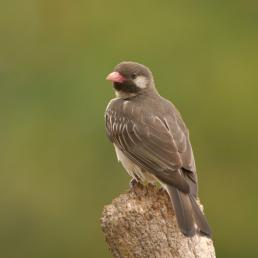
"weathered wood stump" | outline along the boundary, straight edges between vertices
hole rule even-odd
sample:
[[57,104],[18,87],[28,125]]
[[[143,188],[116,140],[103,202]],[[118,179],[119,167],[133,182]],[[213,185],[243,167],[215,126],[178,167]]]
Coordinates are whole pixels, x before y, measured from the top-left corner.
[[215,258],[215,252],[212,240],[204,236],[196,235],[190,238],[184,236],[179,230],[170,199],[165,191],[154,186],[150,185],[144,187],[138,184],[133,189],[126,193],[121,195],[112,201],[110,205],[105,206],[101,220],[101,226],[105,236],[106,241],[114,257],[119,258],[208,258]]

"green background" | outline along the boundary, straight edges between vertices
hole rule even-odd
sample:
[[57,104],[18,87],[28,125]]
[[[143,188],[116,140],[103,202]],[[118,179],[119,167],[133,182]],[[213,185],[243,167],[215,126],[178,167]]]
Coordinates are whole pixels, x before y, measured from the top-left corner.
[[106,76],[119,61],[134,60],[148,65],[154,73],[157,87],[162,95],[172,100],[181,112],[190,130],[199,175],[200,195],[214,233],[214,242],[218,257],[258,257],[257,183],[258,115],[258,2],[249,0],[243,1],[98,1],[2,0],[0,4],[0,104],[0,250],[2,258],[98,258],[111,257],[100,229],[100,218],[103,206],[128,188],[129,177],[117,162],[113,148],[106,138],[104,127],[104,109],[114,94],[110,83],[105,81]]

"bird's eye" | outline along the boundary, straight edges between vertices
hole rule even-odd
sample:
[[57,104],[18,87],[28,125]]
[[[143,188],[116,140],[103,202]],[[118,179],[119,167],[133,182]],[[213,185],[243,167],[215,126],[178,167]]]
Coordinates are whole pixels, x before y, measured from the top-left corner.
[[131,79],[135,79],[137,76],[136,72],[135,74],[134,72],[131,77],[133,78]]

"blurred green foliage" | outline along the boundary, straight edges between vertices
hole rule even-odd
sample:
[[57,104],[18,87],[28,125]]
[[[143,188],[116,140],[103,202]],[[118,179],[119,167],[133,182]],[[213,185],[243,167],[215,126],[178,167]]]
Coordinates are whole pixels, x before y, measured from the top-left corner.
[[103,113],[108,102],[113,96],[112,86],[103,79],[121,60],[133,60],[146,64],[153,70],[159,92],[174,102],[181,112],[190,130],[199,174],[200,196],[213,229],[217,257],[258,257],[257,234],[258,230],[257,179],[258,123],[257,119],[258,101],[258,2],[249,0],[245,1],[133,1],[87,1],[13,0],[0,2],[0,103],[1,107],[0,146],[0,240],[1,258],[92,258],[111,257],[104,241],[99,220],[103,206],[128,187],[129,178],[117,161],[112,147],[105,135]]

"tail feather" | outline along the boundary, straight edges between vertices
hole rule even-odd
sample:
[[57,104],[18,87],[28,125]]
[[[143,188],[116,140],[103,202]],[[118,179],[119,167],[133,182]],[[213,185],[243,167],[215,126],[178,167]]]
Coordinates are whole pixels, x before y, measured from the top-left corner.
[[194,215],[196,223],[198,226],[200,233],[206,235],[206,236],[211,238],[212,234],[211,229],[205,216],[201,210],[199,205],[197,203],[195,198],[191,195],[189,195],[192,205],[194,213]]
[[194,219],[193,215],[191,202],[188,196],[188,194],[186,194],[178,190],[174,187],[172,186],[168,186],[167,188],[173,205],[178,224],[181,231],[184,235],[189,236],[193,236],[196,232]]
[[211,231],[207,221],[199,206],[196,202],[195,197],[190,194],[186,194],[172,186],[167,185],[166,188],[170,196],[178,223],[180,229],[183,234],[190,237],[194,235],[198,232],[207,236],[211,238]]

